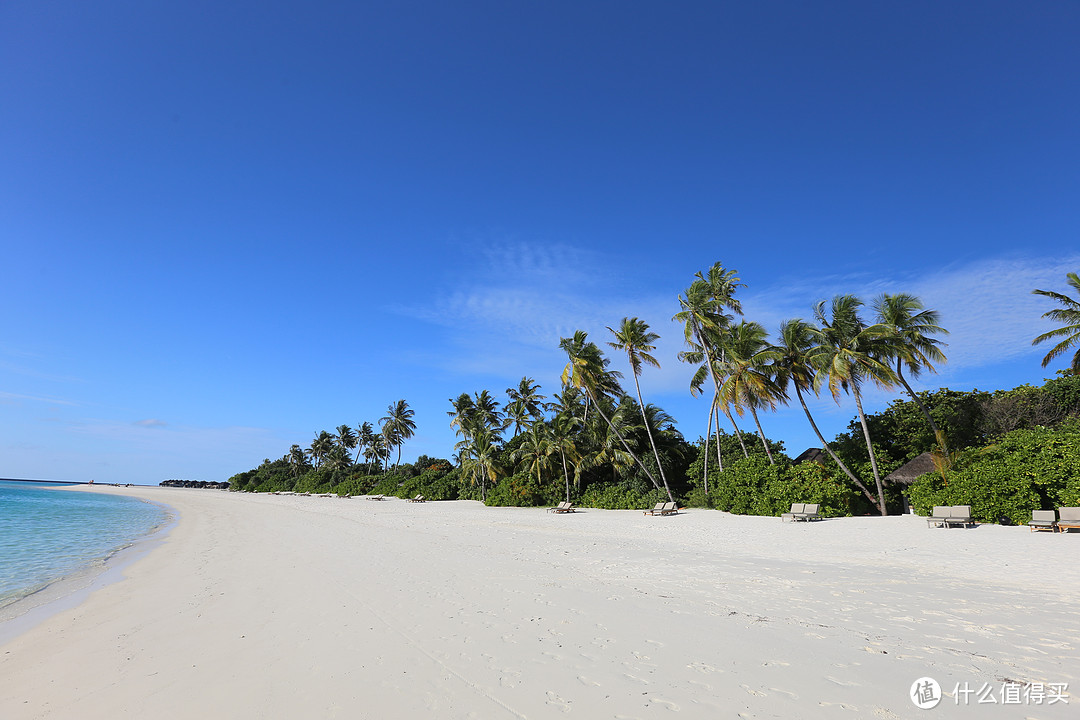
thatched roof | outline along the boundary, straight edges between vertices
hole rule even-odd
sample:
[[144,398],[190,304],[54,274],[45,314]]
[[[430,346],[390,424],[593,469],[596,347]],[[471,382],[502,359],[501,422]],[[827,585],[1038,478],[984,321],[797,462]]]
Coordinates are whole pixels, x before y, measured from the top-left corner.
[[793,464],[798,464],[804,462],[811,462],[824,463],[827,455],[823,449],[815,447],[810,447],[793,460]]
[[885,481],[907,485],[912,483],[915,479],[924,474],[935,471],[933,460],[930,452],[925,452],[900,467],[886,476]]

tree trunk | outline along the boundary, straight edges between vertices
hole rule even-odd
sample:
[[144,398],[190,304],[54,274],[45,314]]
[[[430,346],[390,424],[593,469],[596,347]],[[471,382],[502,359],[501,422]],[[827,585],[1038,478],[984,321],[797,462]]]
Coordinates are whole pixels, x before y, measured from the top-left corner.
[[711,434],[714,406],[710,405],[709,418],[707,432],[702,446],[703,460],[703,479],[705,494],[708,495],[708,469],[709,441]]
[[796,393],[804,411],[808,419],[824,450],[850,479],[854,482],[872,504],[877,506],[877,501],[869,490],[838,457],[825,440],[820,431],[809,410],[801,393],[800,388],[796,386]]
[[645,410],[645,406],[642,398],[637,374],[635,372],[634,377],[636,390],[639,402],[639,407],[643,420],[654,454],[665,490],[670,500],[673,501],[673,497],[665,475],[656,444],[649,423]]
[[566,465],[565,453],[560,447],[560,453],[564,475],[566,487],[566,501],[570,503],[570,487],[568,471]]
[[[593,405],[597,407],[597,411],[605,421],[611,430],[620,441],[626,451],[634,460],[643,471],[652,483],[655,489],[660,490],[660,486],[644,464],[631,449],[626,441],[614,426],[612,422],[602,410],[599,404],[593,396],[590,390],[586,390],[587,397],[591,400]],[[668,491],[669,500],[674,501],[669,489]]]
[[757,415],[755,408],[751,404],[750,409],[757,428],[759,437],[761,441],[771,465],[775,465],[775,461],[769,448]]
[[866,443],[876,484],[879,501],[879,508],[883,516],[887,515],[883,490],[883,484],[881,479],[872,445],[868,427],[862,405],[860,392],[856,383],[852,383],[851,385]]
[[719,409],[716,400],[716,396],[714,395],[710,412],[711,412],[712,418],[710,419],[715,419],[715,427],[717,428],[716,443],[718,469],[721,473],[724,469],[723,466],[721,448],[720,428]]
[[729,419],[734,427],[736,436],[739,442],[745,458],[749,457],[748,451],[742,437],[742,434],[736,423],[732,414],[725,408],[724,413]]
[[948,456],[948,450],[946,440],[944,434],[937,426],[925,405],[910,386],[902,374],[902,361],[897,360],[897,375],[906,390],[922,412],[927,420],[934,434],[935,438],[941,447],[943,456]]

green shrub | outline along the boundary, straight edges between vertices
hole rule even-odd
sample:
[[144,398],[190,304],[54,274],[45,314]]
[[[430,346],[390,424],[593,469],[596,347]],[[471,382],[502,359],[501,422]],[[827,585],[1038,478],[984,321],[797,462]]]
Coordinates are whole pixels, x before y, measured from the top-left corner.
[[850,516],[856,499],[855,493],[848,483],[840,481],[829,473],[822,465],[812,462],[805,462],[792,466],[776,466],[781,469],[776,478],[766,481],[764,492],[764,501],[768,506],[771,515],[779,515],[790,510],[792,503],[816,503],[820,505],[819,514],[825,517]]
[[909,489],[908,494],[912,505],[919,514],[927,515],[935,505],[971,505],[973,518],[994,523],[1004,516],[1021,525],[1031,519],[1031,510],[1046,509],[1080,504],[1080,433],[1067,424],[1059,429],[1039,428],[1018,430],[1008,433],[997,444],[962,453],[945,480],[935,474],[923,475]]
[[771,505],[765,495],[765,488],[768,483],[780,481],[780,466],[771,465],[763,455],[752,455],[748,458],[742,458],[725,466],[724,472],[710,473],[710,496],[716,509],[736,514],[759,515],[769,515],[773,514]]
[[667,501],[667,496],[662,491],[652,490],[643,494],[622,484],[593,484],[580,497],[577,502],[578,506],[608,509],[646,509],[654,507],[657,503]]
[[519,473],[500,480],[494,488],[488,490],[485,504],[489,506],[500,506],[531,507],[553,505],[559,502],[558,493],[553,493],[551,484],[543,486],[537,483],[536,478],[528,473]]

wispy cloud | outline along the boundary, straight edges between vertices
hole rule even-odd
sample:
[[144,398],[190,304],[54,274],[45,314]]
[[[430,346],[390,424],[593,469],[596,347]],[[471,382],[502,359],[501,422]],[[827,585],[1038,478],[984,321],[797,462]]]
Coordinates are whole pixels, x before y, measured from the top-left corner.
[[24,400],[49,404],[54,405],[77,406],[78,403],[60,398],[41,396],[37,396],[13,393],[0,391],[0,401],[13,401]]
[[[615,326],[624,315],[644,318],[661,337],[656,353],[664,368],[650,371],[642,378],[651,392],[686,392],[690,369],[674,358],[683,347],[681,325],[671,322],[680,288],[659,292],[653,287],[639,293],[633,284],[593,280],[613,275],[605,260],[585,250],[514,243],[482,250],[475,274],[431,306],[402,309],[405,313],[448,328],[461,352],[427,359],[449,371],[477,375],[554,377],[563,360],[557,348],[559,339],[583,328],[600,346],[609,339],[606,325]],[[1047,300],[1031,294],[1033,288],[1062,289],[1064,275],[1080,264],[1080,253],[1069,257],[1042,258],[1019,255],[955,264],[920,273],[861,272],[781,278],[765,283],[751,277],[741,293],[747,318],[763,323],[773,334],[783,320],[793,317],[811,318],[815,303],[841,293],[852,293],[866,300],[869,320],[873,298],[882,293],[909,292],[921,298],[927,307],[937,310],[950,334],[944,338],[949,361],[942,375],[1040,352],[1031,348],[1031,338],[1045,329],[1039,316],[1049,308]],[[612,353],[613,366],[627,372],[624,360]]]
[[134,423],[136,426],[152,428],[164,427],[169,424],[159,419],[149,418],[147,419],[139,420]]

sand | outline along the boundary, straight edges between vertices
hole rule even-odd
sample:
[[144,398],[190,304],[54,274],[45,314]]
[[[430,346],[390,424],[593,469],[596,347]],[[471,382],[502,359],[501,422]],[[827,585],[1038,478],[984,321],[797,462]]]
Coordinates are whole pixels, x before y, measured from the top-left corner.
[[[428,502],[257,495],[191,489],[98,487],[95,492],[117,492],[168,503],[180,518],[165,540],[123,569],[123,578],[94,591],[76,606],[61,609],[0,647],[0,718],[155,718],[755,718],[1076,717],[1080,710],[1080,564],[1080,534],[1031,533],[1025,528],[929,529],[918,516],[837,519],[805,524],[692,509],[674,517],[646,517],[641,512],[592,510],[557,516],[541,509],[486,508],[475,502]],[[1068,704],[1002,703],[1002,683],[1069,683]],[[936,710],[919,710],[908,697],[911,684],[926,675],[938,681],[946,695]],[[953,693],[964,687],[993,691],[997,705]]]

